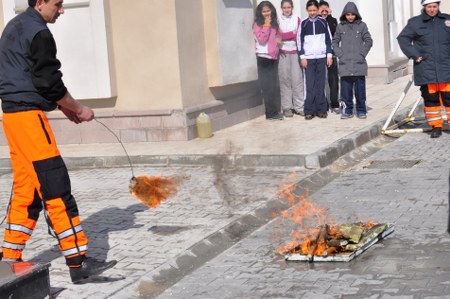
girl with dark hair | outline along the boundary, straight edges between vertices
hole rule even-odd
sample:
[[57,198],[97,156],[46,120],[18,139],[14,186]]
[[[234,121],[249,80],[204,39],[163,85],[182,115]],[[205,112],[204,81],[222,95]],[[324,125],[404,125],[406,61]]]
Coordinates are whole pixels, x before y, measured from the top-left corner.
[[293,117],[293,113],[304,116],[303,108],[304,109],[303,73],[299,64],[298,53],[298,49],[296,39],[297,32],[301,21],[299,17],[293,13],[293,0],[282,0],[281,3],[282,14],[279,18],[279,29],[282,43],[281,45],[278,69],[279,75],[281,99],[281,106],[285,117]]
[[260,84],[265,107],[265,113],[266,119],[273,120],[283,120],[283,116],[280,112],[280,101],[278,89],[278,81],[277,66],[279,50],[278,45],[281,41],[279,36],[277,15],[275,7],[268,1],[262,1],[257,7],[255,13],[255,21],[253,25],[253,31],[255,40],[258,72],[258,80]]

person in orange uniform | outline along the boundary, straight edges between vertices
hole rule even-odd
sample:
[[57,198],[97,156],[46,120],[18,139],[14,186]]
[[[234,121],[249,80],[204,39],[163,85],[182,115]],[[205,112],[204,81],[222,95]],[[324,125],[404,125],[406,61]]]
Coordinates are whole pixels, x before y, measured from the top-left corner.
[[425,115],[429,124],[432,128],[430,138],[439,138],[442,134],[442,129],[444,121],[441,111],[443,104],[448,117],[450,110],[450,15],[440,12],[439,7],[441,1],[433,0],[420,0],[423,7],[421,14],[410,19],[405,27],[400,33],[397,38],[400,48],[407,57],[413,59],[414,63],[414,83],[420,87],[422,97],[424,100],[424,107]]
[[28,0],[29,7],[9,22],[3,31],[0,41],[0,97],[2,101],[3,118],[2,123],[9,146],[14,181],[13,195],[9,206],[2,250],[2,260],[7,261],[21,261],[22,252],[34,229],[41,210],[45,208],[45,216],[51,232],[57,238],[60,250],[66,260],[73,283],[79,283],[88,277],[97,275],[114,266],[116,261],[102,261],[86,256],[88,248],[88,240],[82,228],[76,202],[71,192],[71,185],[67,169],[56,144],[52,129],[44,113],[59,108],[69,120],[77,124],[94,119],[94,111],[73,98],[62,81],[61,65],[56,56],[56,43],[46,23],[55,23],[57,19],[64,11],[63,0]]

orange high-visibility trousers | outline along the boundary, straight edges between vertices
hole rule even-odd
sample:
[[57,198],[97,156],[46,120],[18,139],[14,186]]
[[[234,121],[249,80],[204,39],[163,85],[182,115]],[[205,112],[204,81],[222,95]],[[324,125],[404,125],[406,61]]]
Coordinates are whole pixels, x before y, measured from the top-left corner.
[[444,118],[443,118],[441,109],[442,105],[445,107],[446,115],[450,115],[450,83],[441,83],[437,84],[431,84],[425,85],[421,87],[422,96],[424,100],[424,108],[425,116],[430,126],[435,127],[442,127],[444,123]]
[[3,244],[2,248],[3,258],[12,259],[20,259],[26,243],[29,239],[36,225],[40,212],[44,206],[46,219],[50,229],[59,242],[59,247],[69,266],[75,266],[81,264],[87,249],[88,240],[81,225],[76,202],[71,193],[71,186],[68,171],[57,147],[53,133],[45,114],[39,110],[10,113],[3,113],[3,128],[9,144],[11,161],[13,172],[13,195],[8,212]]

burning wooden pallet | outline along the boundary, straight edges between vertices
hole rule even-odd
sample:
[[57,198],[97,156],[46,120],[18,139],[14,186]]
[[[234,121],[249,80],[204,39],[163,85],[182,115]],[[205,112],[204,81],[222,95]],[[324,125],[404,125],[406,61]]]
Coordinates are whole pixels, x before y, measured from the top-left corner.
[[347,262],[359,255],[379,241],[385,238],[389,235],[394,232],[394,225],[387,223],[382,224],[366,223],[354,223],[352,224],[344,224],[332,226],[326,224],[319,227],[312,236],[304,238],[301,243],[294,241],[286,244],[278,248],[277,251],[284,256],[286,260],[294,261],[323,262],[329,262],[333,261],[340,262]]

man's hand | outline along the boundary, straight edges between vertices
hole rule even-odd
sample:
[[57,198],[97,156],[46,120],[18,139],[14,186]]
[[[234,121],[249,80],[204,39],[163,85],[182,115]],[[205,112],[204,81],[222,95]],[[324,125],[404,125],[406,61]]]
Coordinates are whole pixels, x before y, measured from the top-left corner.
[[419,63],[423,61],[423,57],[417,57],[415,60],[416,63]]
[[72,111],[62,106],[59,106],[59,108],[69,120],[77,124],[81,123],[81,121],[75,112]]
[[73,98],[69,92],[67,92],[61,100],[57,101],[58,106],[59,104],[60,109],[66,116],[70,120],[78,124],[85,121],[91,121],[94,117],[94,113],[92,109],[82,104],[78,101]]
[[83,105],[81,111],[81,112],[76,115],[81,122],[87,121],[91,121],[94,117],[94,113],[92,109],[88,107]]

